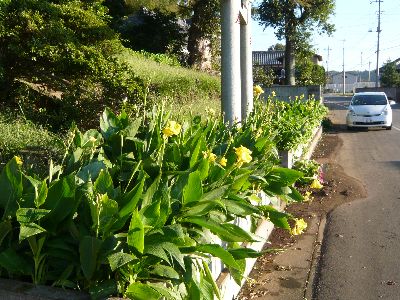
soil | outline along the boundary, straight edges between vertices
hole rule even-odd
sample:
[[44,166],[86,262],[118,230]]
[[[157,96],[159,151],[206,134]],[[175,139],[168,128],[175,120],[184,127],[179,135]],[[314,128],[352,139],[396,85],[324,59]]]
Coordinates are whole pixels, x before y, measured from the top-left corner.
[[[330,132],[324,133],[315,150],[312,159],[314,159],[322,165],[324,173],[324,187],[320,190],[313,192],[311,201],[300,203],[294,203],[286,206],[285,211],[290,213],[298,218],[304,218],[305,221],[315,218],[321,219],[327,216],[331,210],[340,205],[354,200],[366,197],[366,191],[362,183],[356,179],[345,174],[342,167],[335,163],[335,156],[343,143],[334,128]],[[264,255],[258,258],[257,262],[249,276],[250,280],[246,282],[237,298],[242,300],[253,299],[268,299],[263,297],[273,296],[272,292],[269,296],[268,286],[265,283],[266,274],[279,271],[280,265],[273,262],[281,252],[272,252]],[[295,247],[301,236],[293,236],[286,230],[275,228],[272,233],[264,249],[286,249]]]

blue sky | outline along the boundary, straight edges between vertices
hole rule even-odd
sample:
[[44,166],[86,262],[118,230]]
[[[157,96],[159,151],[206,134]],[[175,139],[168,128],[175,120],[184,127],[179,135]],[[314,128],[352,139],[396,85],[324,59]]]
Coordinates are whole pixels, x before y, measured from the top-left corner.
[[[378,16],[378,3],[374,2],[370,3],[370,0],[336,0],[336,4],[335,15],[331,16],[331,21],[335,24],[336,30],[331,37],[325,35],[321,36],[314,34],[311,42],[316,50],[317,53],[323,56],[324,66],[331,70],[341,71],[343,63],[343,45],[344,47],[344,60],[345,70],[368,70],[370,61],[370,70],[373,71],[376,67],[377,34]],[[381,26],[380,43],[379,66],[382,66],[388,59],[392,60],[400,58],[400,0],[384,0],[381,4]],[[267,50],[268,47],[278,42],[275,36],[272,28],[263,29],[254,19],[252,22],[252,44],[253,50]],[[328,58],[328,47],[331,49]]]

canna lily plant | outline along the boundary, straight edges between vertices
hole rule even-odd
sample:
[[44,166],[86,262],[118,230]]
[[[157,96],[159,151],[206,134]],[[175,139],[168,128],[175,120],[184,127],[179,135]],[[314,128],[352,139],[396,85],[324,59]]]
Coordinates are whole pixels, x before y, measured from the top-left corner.
[[[12,278],[30,279],[36,284],[49,284],[88,291],[93,299],[99,299],[112,295],[121,295],[134,299],[209,299],[220,298],[219,290],[209,268],[209,260],[217,256],[231,272],[238,283],[242,278],[245,258],[261,255],[252,249],[242,247],[241,243],[255,241],[260,238],[234,224],[236,218],[268,219],[277,226],[290,230],[289,221],[293,216],[278,211],[269,205],[262,205],[255,191],[262,191],[272,197],[278,197],[286,201],[302,201],[303,197],[292,185],[303,176],[301,172],[280,167],[275,145],[271,137],[269,123],[256,112],[240,127],[229,127],[219,118],[202,119],[196,116],[187,120],[182,124],[169,119],[169,115],[161,108],[155,108],[142,118],[129,118],[123,110],[118,116],[107,108],[100,119],[100,131],[92,129],[82,134],[76,127],[71,129],[64,158],[60,165],[50,165],[49,175],[44,179],[26,174],[19,158],[15,157],[2,170],[0,178],[0,209],[2,216],[0,224],[0,268]],[[305,229],[305,225],[296,220],[296,226],[291,232],[295,235]],[[215,242],[215,237],[225,242],[226,248]]]

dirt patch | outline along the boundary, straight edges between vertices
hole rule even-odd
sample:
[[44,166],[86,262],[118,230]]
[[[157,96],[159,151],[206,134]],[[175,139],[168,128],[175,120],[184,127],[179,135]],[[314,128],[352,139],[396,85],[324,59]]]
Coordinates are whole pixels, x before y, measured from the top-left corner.
[[[324,187],[320,190],[313,192],[311,201],[307,202],[290,204],[285,210],[298,218],[303,218],[310,224],[324,217],[332,210],[339,205],[358,199],[366,197],[366,191],[363,185],[360,181],[345,174],[341,166],[333,162],[336,154],[342,145],[342,141],[336,132],[324,133],[317,146],[312,158],[322,164],[324,172]],[[278,252],[264,255],[258,259],[251,273],[247,282],[243,287],[237,298],[242,300],[253,299],[289,299],[272,293],[268,286],[274,284],[272,280],[280,280],[285,284],[290,284],[290,270],[284,270],[286,275],[284,279],[278,276],[271,276],[276,272],[282,271],[282,266],[275,262],[282,253]],[[265,249],[293,249],[301,251],[307,251],[296,246],[302,236],[291,236],[288,231],[277,228],[275,228],[270,236],[268,245],[266,244]],[[302,290],[307,283],[294,282],[297,284],[287,288]],[[304,274],[305,281],[308,275]],[[301,290],[298,294],[303,294]],[[307,273],[308,269],[303,272]],[[308,228],[305,233],[307,235]]]

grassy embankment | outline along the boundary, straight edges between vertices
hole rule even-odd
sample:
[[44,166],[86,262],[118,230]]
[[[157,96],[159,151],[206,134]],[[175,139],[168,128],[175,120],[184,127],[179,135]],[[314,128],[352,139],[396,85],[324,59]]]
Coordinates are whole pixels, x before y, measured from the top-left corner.
[[[211,108],[217,111],[220,111],[220,81],[219,77],[210,75],[190,69],[164,64],[145,57],[141,54],[132,52],[128,50],[120,55],[120,59],[125,61],[134,71],[137,75],[149,83],[149,101],[157,103],[164,101],[166,106],[171,108],[172,113],[178,118],[182,115],[190,112],[194,114],[204,114],[206,108]],[[32,159],[32,165],[43,162],[43,159],[35,160],[35,155],[42,157],[49,157],[49,155],[63,152],[63,134],[52,134],[39,124],[34,124],[20,116],[16,116],[5,111],[0,112],[0,166],[14,155],[21,155],[25,160]],[[5,99],[0,99],[3,104]]]

